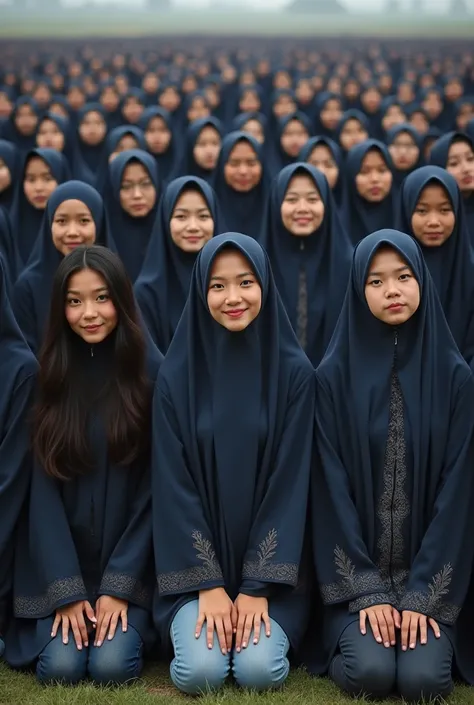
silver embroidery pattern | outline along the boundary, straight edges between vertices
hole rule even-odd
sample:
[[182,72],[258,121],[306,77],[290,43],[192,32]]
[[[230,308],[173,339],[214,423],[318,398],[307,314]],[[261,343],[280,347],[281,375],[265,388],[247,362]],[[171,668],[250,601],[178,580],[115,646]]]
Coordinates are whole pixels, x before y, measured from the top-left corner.
[[322,599],[325,604],[333,604],[341,601],[350,600],[357,597],[360,593],[368,591],[382,593],[386,593],[386,587],[378,570],[360,572],[356,572],[355,566],[345,552],[337,545],[334,551],[334,560],[336,567],[336,572],[342,576],[342,580],[329,584],[320,585]]
[[104,573],[101,583],[99,593],[105,595],[117,593],[124,595],[127,600],[140,606],[149,607],[151,596],[151,590],[134,577],[130,575],[118,573]]
[[215,580],[223,580],[222,572],[214,550],[210,541],[202,536],[202,532],[197,531],[192,532],[193,546],[197,552],[197,558],[202,561],[203,565],[194,566],[180,571],[175,571],[159,574],[157,578],[159,593],[166,594],[178,593],[194,589],[199,590],[203,583]]
[[79,599],[87,594],[84,582],[81,576],[74,576],[66,578],[59,579],[48,585],[46,593],[38,596],[19,596],[14,598],[14,612],[16,617],[21,618],[40,618],[55,611],[58,604],[69,598],[74,598]]
[[372,594],[360,597],[354,600],[349,603],[349,613],[356,613],[361,610],[366,609],[372,606],[383,604],[394,604],[395,596],[385,593],[372,593]]
[[[392,373],[389,414],[389,422],[384,465],[384,474],[383,479],[384,489],[379,501],[377,513],[381,526],[382,532],[377,543],[378,555],[377,563],[382,575],[382,579],[390,584],[392,572],[397,569],[398,577],[396,589],[398,594],[403,590],[403,585],[400,580],[401,573],[400,569],[404,566],[404,553],[403,524],[410,514],[410,504],[405,491],[405,485],[407,477],[406,462],[406,451],[404,425],[404,409],[402,392],[398,377],[394,368]],[[407,570],[404,579],[408,577]]]
[[461,610],[460,606],[449,603],[444,600],[449,593],[449,587],[452,580],[453,568],[448,562],[433,578],[428,586],[428,592],[414,591],[407,592],[401,600],[400,611],[407,610],[419,612],[447,624],[454,624]]
[[298,565],[293,563],[280,563],[270,562],[275,555],[278,544],[278,534],[276,529],[271,529],[268,534],[259,545],[257,553],[257,560],[253,561],[245,561],[243,568],[243,578],[264,581],[277,581],[296,586],[298,579]]

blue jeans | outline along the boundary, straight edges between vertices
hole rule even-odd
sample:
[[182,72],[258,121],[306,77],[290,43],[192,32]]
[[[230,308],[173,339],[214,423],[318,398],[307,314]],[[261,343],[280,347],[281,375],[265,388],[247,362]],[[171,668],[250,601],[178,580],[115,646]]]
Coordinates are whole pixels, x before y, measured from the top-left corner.
[[437,640],[432,632],[428,632],[428,641],[426,645],[417,644],[414,650],[402,651],[400,645],[389,648],[377,643],[370,630],[364,635],[360,634],[359,620],[349,625],[342,634],[339,643],[340,653],[336,655],[331,664],[329,674],[332,679],[340,688],[354,696],[364,694],[369,697],[378,699],[387,698],[394,690],[408,702],[429,701],[436,698],[446,698],[453,689],[452,674],[453,649],[449,638],[441,631],[441,638]]
[[113,639],[104,641],[101,647],[94,647],[92,643],[86,648],[78,650],[70,632],[68,645],[63,644],[61,633],[52,639],[40,654],[37,662],[36,673],[38,680],[43,683],[61,682],[67,684],[75,684],[85,679],[88,674],[97,684],[124,684],[139,677],[141,673],[143,664],[142,656],[143,644],[141,637],[135,629],[128,624],[127,632],[123,632],[118,628]]
[[190,695],[196,695],[209,690],[218,690],[224,683],[231,671],[239,686],[256,690],[265,690],[281,686],[287,678],[289,671],[289,662],[287,656],[290,644],[288,638],[280,626],[271,619],[271,636],[267,638],[263,631],[258,644],[254,645],[250,638],[248,647],[239,653],[235,652],[225,655],[221,652],[215,634],[213,648],[209,649],[206,642],[206,632],[205,627],[199,638],[195,639],[195,628],[198,616],[198,599],[184,605],[175,616],[171,625],[170,634],[174,649],[174,658],[170,667],[171,679],[178,689]]

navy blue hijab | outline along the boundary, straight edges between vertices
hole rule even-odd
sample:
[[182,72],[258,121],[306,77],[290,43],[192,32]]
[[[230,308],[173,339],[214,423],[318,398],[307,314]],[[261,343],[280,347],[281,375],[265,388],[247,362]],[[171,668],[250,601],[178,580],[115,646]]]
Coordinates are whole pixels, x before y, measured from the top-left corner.
[[37,354],[41,345],[49,311],[49,301],[54,275],[63,255],[54,247],[51,230],[55,212],[63,202],[72,199],[81,201],[89,208],[96,227],[96,243],[112,247],[113,243],[108,233],[105,208],[101,197],[95,189],[89,185],[78,181],[69,181],[57,187],[49,199],[41,226],[25,270],[20,275],[13,289],[12,305],[19,325],[31,349]]
[[[329,626],[326,663],[335,651],[340,634],[348,622],[358,620],[359,604],[390,603],[398,609],[423,612],[448,627],[454,625],[465,597],[471,573],[474,533],[468,529],[472,511],[472,451],[474,384],[470,370],[462,358],[449,331],[437,294],[419,247],[408,235],[390,229],[371,234],[359,243],[355,251],[348,290],[333,339],[317,372],[316,442],[322,467],[315,476],[312,506],[315,564]],[[391,578],[381,573],[377,563],[380,529],[374,497],[383,496],[385,456],[389,426],[389,405],[393,370],[397,373],[402,395],[405,415],[406,473],[402,496],[396,506],[401,521],[397,552],[404,590],[395,595]],[[420,286],[421,299],[418,311],[397,329],[376,319],[370,311],[365,296],[365,284],[371,261],[380,247],[392,247],[409,265]]]
[[285,129],[291,122],[295,121],[300,123],[304,127],[308,134],[308,140],[312,134],[312,128],[310,120],[305,113],[298,111],[285,116],[281,118],[277,121],[273,147],[273,152],[270,159],[270,172],[274,177],[284,167],[294,163],[299,160],[298,156],[294,157],[288,154],[284,149],[281,142]]
[[46,148],[37,148],[30,151],[25,158],[22,170],[16,186],[16,191],[10,214],[20,270],[26,266],[39,233],[45,210],[36,209],[27,199],[24,190],[24,177],[27,165],[31,158],[39,157],[49,168],[59,186],[70,178],[69,166],[64,155],[52,149]]
[[63,135],[64,139],[64,146],[61,151],[67,159],[69,167],[72,168],[72,140],[71,127],[69,119],[47,111],[38,121],[37,134],[43,121],[47,120],[52,121]]
[[222,139],[223,133],[223,128],[221,122],[216,118],[211,116],[196,120],[187,127],[185,141],[185,145],[181,160],[181,164],[179,168],[179,176],[193,176],[201,178],[211,184],[213,180],[215,169],[209,170],[202,168],[196,161],[194,155],[194,148],[201,132],[207,126],[213,127]]
[[[236,231],[242,232],[256,239],[260,238],[268,193],[269,185],[263,155],[262,145],[250,135],[244,132],[231,132],[224,138],[216,169],[214,182],[219,204],[227,228],[232,228]],[[247,142],[254,151],[262,167],[262,173],[260,181],[257,186],[245,193],[237,192],[227,184],[224,174],[224,169],[233,149],[240,142]]]
[[[347,285],[353,248],[343,229],[325,176],[311,165],[300,162],[283,168],[273,182],[260,242],[268,254],[277,285],[293,328],[297,330],[300,275],[304,268],[307,286],[307,344],[306,353],[315,367],[320,362],[332,335],[341,308]],[[298,175],[308,175],[315,184],[325,208],[324,218],[318,230],[308,237],[296,237],[285,228],[281,216],[281,206],[292,178]]]
[[110,185],[109,180],[109,161],[111,156],[115,151],[122,138],[127,135],[131,136],[136,140],[138,147],[133,147],[147,152],[147,146],[145,137],[143,132],[139,127],[131,125],[122,125],[111,130],[107,135],[104,148],[102,151],[101,161],[96,182],[96,187],[100,194],[105,197],[107,189]]
[[223,228],[214,191],[205,181],[196,177],[180,177],[169,184],[164,190],[153,231],[140,275],[135,285],[135,293],[146,324],[153,341],[162,352],[166,352],[170,344],[188,295],[192,271],[198,254],[184,252],[172,240],[170,229],[170,222],[176,203],[185,190],[196,190],[203,196],[210,210],[214,224],[214,234],[219,234]]
[[363,160],[369,151],[376,150],[380,153],[388,168],[392,170],[392,163],[390,155],[386,146],[377,140],[369,139],[354,147],[348,152],[345,168],[346,176],[344,218],[345,226],[352,243],[356,244],[367,235],[383,228],[392,226],[394,219],[394,204],[393,185],[388,195],[382,202],[374,203],[368,201],[360,196],[356,187],[356,178],[361,168]]
[[2,391],[0,411],[0,510],[2,518],[0,536],[0,633],[4,632],[4,622],[9,602],[13,565],[13,539],[16,526],[29,486],[31,467],[31,460],[29,455],[30,439],[30,428],[28,422],[37,367],[36,361],[21,333],[12,311],[8,293],[9,284],[4,261],[0,255],[0,383]]
[[317,135],[334,138],[335,140],[337,128],[331,129],[322,124],[320,115],[329,101],[336,100],[340,103],[342,109],[343,102],[341,96],[336,93],[328,91],[324,91],[317,95],[314,101],[314,128],[313,132]]
[[[120,256],[126,268],[131,281],[134,282],[139,275],[148,246],[155,220],[160,194],[160,181],[156,163],[152,156],[146,152],[134,149],[122,152],[109,164],[110,180],[110,188],[105,200],[110,231],[113,237],[117,252]],[[124,172],[127,166],[134,162],[140,163],[148,173],[151,180],[156,190],[156,198],[155,205],[147,216],[138,218],[133,217],[124,211],[120,203],[120,191]]]
[[178,139],[175,132],[171,115],[166,109],[158,107],[148,107],[143,113],[137,124],[145,133],[149,124],[153,118],[158,117],[162,119],[167,127],[171,134],[171,139],[166,151],[160,154],[155,154],[150,151],[156,162],[162,183],[167,184],[174,178],[179,165],[180,155],[180,151],[178,143]]
[[0,254],[3,259],[3,263],[5,276],[8,283],[8,287],[15,282],[17,276],[18,264],[17,254],[9,217],[5,209],[0,204]]
[[[452,144],[459,141],[467,143],[474,152],[474,140],[464,133],[452,131],[444,135],[437,140],[432,147],[430,155],[430,164],[446,169],[449,157],[449,151]],[[467,225],[471,241],[474,245],[474,188],[469,196],[463,199]]]
[[396,168],[392,161],[392,172],[394,179],[394,187],[398,190],[405,177],[423,164],[422,143],[420,135],[412,125],[406,123],[402,123],[391,128],[386,134],[386,142],[387,146],[391,146],[399,134],[407,134],[411,137],[419,151],[418,159],[413,166],[405,170],[400,170]]
[[[303,590],[295,590],[300,570],[306,516],[311,450],[312,421],[308,417],[314,406],[313,369],[296,340],[274,282],[268,258],[259,243],[243,234],[227,233],[212,239],[200,252],[193,274],[189,296],[172,342],[160,370],[154,401],[153,475],[155,561],[160,595],[154,618],[167,642],[171,620],[182,604],[197,597],[198,590],[222,586],[233,601],[239,593],[269,596],[269,612],[296,646],[306,627],[307,600]],[[258,316],[243,332],[229,332],[212,318],[206,301],[211,270],[215,257],[228,247],[238,251],[247,259],[262,290],[262,307]],[[295,453],[298,458],[296,473],[294,462]]]
[[335,137],[340,147],[343,152],[348,153],[342,145],[341,146],[340,139],[341,133],[344,127],[349,121],[353,120],[357,121],[360,125],[367,133],[368,137],[370,137],[370,123],[366,115],[360,110],[354,108],[345,111],[342,116],[337,128]]
[[312,153],[315,148],[320,145],[326,146],[329,150],[339,170],[337,182],[332,190],[332,194],[337,205],[341,207],[343,203],[344,185],[343,171],[344,165],[344,161],[342,151],[337,143],[329,137],[321,136],[316,136],[309,139],[307,143],[302,148],[299,155],[299,161],[309,162]]
[[4,191],[0,192],[0,206],[2,206],[8,211],[10,210],[13,200],[16,187],[20,174],[20,155],[18,150],[14,144],[4,139],[0,139],[0,157],[5,163],[10,173],[11,179],[11,184]]
[[97,145],[86,144],[82,139],[79,132],[80,125],[84,119],[89,113],[94,112],[100,114],[105,122],[107,118],[106,113],[103,107],[100,103],[88,103],[77,112],[77,127],[73,153],[73,165],[72,169],[74,178],[80,180],[93,186],[96,186],[99,169],[104,160],[105,139]]
[[466,225],[466,220],[460,192],[454,177],[445,170],[436,166],[427,166],[414,171],[404,182],[401,190],[400,227],[414,237],[411,220],[422,191],[427,185],[434,184],[444,187],[452,204],[455,216],[455,226],[452,234],[443,245],[435,247],[421,247],[426,262],[432,277],[453,336],[461,352],[468,363],[472,365],[474,360],[474,252]]
[[35,100],[30,96],[22,96],[16,101],[14,110],[6,122],[2,129],[2,138],[12,143],[16,146],[23,156],[29,151],[35,147],[36,143],[36,130],[30,135],[24,135],[19,132],[15,124],[15,117],[19,108],[25,105],[29,105],[38,118],[40,115],[40,110]]

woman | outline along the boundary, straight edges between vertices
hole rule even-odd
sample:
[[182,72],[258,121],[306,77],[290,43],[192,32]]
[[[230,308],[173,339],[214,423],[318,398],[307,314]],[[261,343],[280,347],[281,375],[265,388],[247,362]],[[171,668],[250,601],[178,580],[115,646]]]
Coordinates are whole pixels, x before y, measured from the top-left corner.
[[345,227],[354,245],[368,234],[382,228],[392,226],[394,217],[393,179],[391,158],[387,148],[383,143],[370,139],[351,149],[347,156],[345,169],[346,173],[345,203],[343,216]]
[[316,136],[308,140],[301,150],[299,156],[299,160],[307,162],[316,168],[324,174],[327,180],[333,196],[337,205],[341,206],[343,202],[344,184],[342,175],[343,165],[343,157],[342,152],[337,143],[327,137]]
[[97,191],[88,185],[77,181],[70,181],[57,188],[47,204],[41,228],[31,253],[27,268],[20,275],[14,287],[12,301],[14,312],[20,327],[32,351],[36,354],[40,349],[46,327],[50,293],[55,272],[63,257],[81,245],[104,244],[111,245],[107,230],[107,221],[103,202]]
[[297,161],[300,152],[311,136],[311,124],[310,120],[305,113],[297,112],[278,119],[273,153],[270,163],[271,172],[274,176],[284,167]]
[[188,294],[192,271],[198,254],[207,241],[222,230],[219,216],[216,196],[212,188],[204,181],[196,177],[180,177],[169,184],[164,190],[156,221],[140,275],[135,285],[135,294],[149,332],[154,342],[161,351],[165,353],[170,344],[183,310]]
[[0,138],[0,205],[9,211],[11,207],[17,182],[19,176],[20,162],[20,157],[17,148],[11,143]]
[[168,183],[173,179],[178,167],[180,157],[177,137],[174,132],[171,115],[165,109],[157,107],[149,107],[143,113],[139,121],[139,126],[144,132],[148,150],[152,155],[156,162],[160,176],[164,184]]
[[97,182],[99,168],[104,160],[103,154],[107,132],[106,110],[98,103],[87,103],[77,114],[77,133],[74,147],[73,162],[73,172],[74,178],[94,186]]
[[3,639],[8,618],[13,566],[13,544],[16,527],[28,490],[31,471],[31,460],[29,452],[30,440],[30,431],[28,421],[37,368],[37,364],[20,331],[12,312],[8,294],[8,278],[3,260],[0,255],[0,377],[2,392],[2,402],[0,414],[1,433],[0,452],[0,502],[2,517],[0,541],[0,656],[3,651]]
[[159,176],[156,163],[152,156],[146,152],[135,149],[120,153],[109,165],[110,193],[106,194],[106,206],[110,231],[114,234],[114,241],[117,251],[125,265],[128,274],[133,284],[139,275],[148,246],[156,215],[160,189]]
[[347,111],[343,114],[337,129],[337,140],[343,152],[347,154],[353,147],[369,139],[369,135],[370,125],[366,115],[359,110],[353,109]]
[[467,135],[457,132],[449,132],[436,141],[431,150],[430,159],[431,164],[444,168],[455,178],[461,193],[463,200],[469,234],[472,242],[474,243],[474,143]]
[[385,229],[368,236],[356,247],[349,287],[335,334],[317,373],[316,443],[322,467],[315,473],[312,508],[315,563],[324,605],[325,655],[330,677],[347,693],[378,698],[388,697],[395,688],[408,702],[447,697],[452,689],[453,629],[468,588],[474,551],[473,534],[469,527],[473,496],[473,424],[474,384],[470,370],[459,353],[449,331],[433,283],[418,246],[407,234]]
[[130,281],[118,256],[101,247],[79,247],[62,261],[53,279],[48,328],[41,354],[38,390],[33,416],[33,448],[35,457],[28,511],[20,525],[14,581],[15,617],[6,640],[6,659],[12,667],[36,666],[37,679],[45,684],[60,681],[73,685],[89,675],[98,683],[126,683],[140,675],[144,650],[154,642],[151,609],[153,590],[151,500],[149,465],[150,428],[149,424],[152,390],[161,358],[151,344],[148,351]]
[[436,166],[427,166],[416,170],[405,180],[400,194],[401,206],[399,218],[401,227],[418,241],[437,290],[448,324],[461,353],[470,366],[474,365],[474,253],[467,228],[461,193],[454,177],[445,170]]
[[302,584],[296,589],[302,558],[310,461],[314,371],[295,338],[278,294],[265,253],[255,239],[228,232],[211,240],[201,251],[194,270],[188,301],[160,372],[154,399],[154,425],[161,430],[154,435],[152,488],[155,556],[159,594],[154,616],[165,644],[171,640],[175,652],[170,675],[177,688],[190,694],[221,687],[231,671],[239,685],[257,690],[279,687],[289,674],[288,648],[297,646],[306,627],[308,600]]
[[138,88],[129,88],[124,96],[123,95],[120,111],[121,109],[122,123],[124,125],[137,125],[143,112],[146,107],[146,100],[142,90]]
[[317,96],[315,100],[315,125],[314,134],[329,137],[335,139],[337,128],[343,115],[342,100],[339,94],[324,91]]
[[326,178],[317,169],[307,164],[297,163],[282,169],[273,182],[267,209],[267,216],[262,230],[261,243],[269,256],[276,282],[291,323],[302,347],[315,367],[319,364],[330,340],[341,309],[349,273],[352,250],[349,240],[342,228]]
[[392,172],[394,179],[394,186],[399,189],[404,178],[410,173],[420,166],[421,158],[421,141],[420,136],[414,127],[408,124],[404,123],[391,128],[387,133],[386,141],[393,165]]
[[187,127],[186,134],[185,147],[183,152],[181,164],[179,170],[180,176],[194,176],[202,179],[209,183],[212,182],[220,151],[223,131],[222,125],[216,118],[208,117],[196,121]]
[[70,162],[71,142],[69,120],[48,112],[39,120],[36,135],[36,143],[38,148],[50,148],[63,153],[68,161],[69,166],[73,166]]
[[26,266],[30,257],[39,233],[44,214],[49,198],[58,185],[68,180],[70,176],[69,167],[64,156],[55,150],[37,148],[27,153],[20,179],[16,186],[16,192],[10,213],[18,260],[18,271],[21,272]]
[[227,228],[243,231],[256,239],[260,237],[265,209],[268,190],[268,184],[263,161],[262,146],[249,133],[239,132],[231,132],[224,138],[216,170],[214,182],[219,204]]
[[36,146],[36,131],[40,112],[37,104],[30,96],[24,95],[17,99],[14,110],[10,117],[6,122],[2,129],[2,138],[14,144],[17,148],[22,157]]

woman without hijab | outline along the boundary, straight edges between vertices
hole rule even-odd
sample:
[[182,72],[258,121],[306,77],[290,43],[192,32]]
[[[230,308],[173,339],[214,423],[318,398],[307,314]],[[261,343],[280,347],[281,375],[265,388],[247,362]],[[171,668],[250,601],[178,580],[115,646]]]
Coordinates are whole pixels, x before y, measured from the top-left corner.
[[427,166],[414,171],[405,181],[401,190],[400,227],[418,240],[438,293],[447,321],[458,347],[468,364],[474,366],[474,252],[467,228],[461,193],[454,177],[444,169],[436,166]]
[[180,158],[180,154],[177,137],[173,127],[172,119],[170,114],[167,110],[157,107],[149,107],[143,113],[139,121],[139,127],[143,130],[147,144],[147,149],[154,158],[156,162],[162,183],[165,185],[172,181],[178,169]]
[[103,155],[107,130],[106,114],[104,108],[98,103],[88,103],[77,112],[77,132],[74,146],[72,171],[74,178],[96,187],[100,166],[105,160]]
[[390,155],[386,146],[377,140],[369,139],[351,149],[346,158],[345,169],[346,180],[345,189],[344,224],[351,241],[355,245],[368,234],[379,229],[392,226],[394,218],[394,208],[392,163]]
[[214,183],[219,205],[226,227],[241,231],[258,240],[262,231],[262,227],[269,187],[262,151],[262,145],[248,133],[242,132],[231,132],[223,140],[215,175]]
[[216,196],[212,188],[204,181],[196,177],[180,177],[169,184],[165,189],[161,200],[155,225],[140,275],[135,284],[135,292],[143,317],[153,341],[162,352],[166,352],[170,344],[183,310],[188,295],[192,272],[197,256],[202,248],[209,239],[222,231]]
[[421,139],[419,134],[414,127],[406,123],[402,123],[391,128],[386,135],[386,142],[392,161],[392,171],[394,188],[398,191],[405,177],[421,165],[423,158],[421,152]]
[[47,205],[41,228],[31,253],[27,268],[20,275],[13,289],[12,303],[14,312],[20,327],[30,347],[35,354],[39,352],[46,327],[50,294],[54,275],[63,257],[81,245],[101,244],[111,246],[111,240],[108,234],[106,214],[102,198],[93,187],[78,181],[69,181],[56,188]]
[[450,132],[441,137],[432,147],[430,155],[430,163],[437,166],[444,168],[455,178],[461,193],[466,217],[467,226],[471,241],[474,245],[474,143],[466,134],[455,132]]
[[8,278],[3,260],[0,255],[0,380],[2,391],[2,400],[0,412],[1,441],[0,446],[0,504],[2,519],[2,526],[0,538],[0,656],[3,651],[3,639],[9,614],[8,607],[12,584],[14,535],[19,517],[28,491],[31,469],[31,460],[29,455],[30,439],[30,430],[28,422],[31,400],[37,369],[37,364],[22,335],[13,315],[8,294]]
[[211,184],[213,180],[221,146],[223,131],[222,125],[218,119],[213,117],[208,117],[197,120],[189,125],[186,131],[186,135],[185,146],[179,171],[180,176],[193,176],[204,180]]
[[140,676],[144,652],[155,640],[151,608],[154,585],[152,538],[150,460],[150,416],[153,387],[162,357],[142,330],[130,280],[118,256],[103,247],[80,247],[63,259],[53,279],[48,327],[40,359],[39,380],[33,418],[34,463],[28,509],[19,526],[13,594],[15,615],[6,639],[6,662],[15,667],[36,666],[37,679],[43,683],[77,683],[88,675],[97,683],[127,683]]
[[57,186],[67,181],[70,177],[69,167],[63,154],[52,149],[46,149],[36,148],[27,154],[21,174],[16,186],[16,191],[10,214],[11,221],[18,261],[18,274],[26,267],[39,233],[48,200]]
[[469,527],[473,495],[473,425],[474,383],[468,366],[462,358],[449,331],[431,276],[417,244],[407,235],[391,229],[373,233],[360,242],[355,250],[349,286],[333,339],[317,372],[316,443],[321,466],[314,478],[312,506],[315,565],[324,604],[324,659],[311,667],[319,673],[329,668],[329,676],[345,691],[378,699],[388,697],[395,688],[409,703],[446,697],[452,689],[453,629],[467,593],[473,561],[474,536]]
[[299,161],[306,162],[312,165],[324,174],[330,187],[334,199],[337,206],[342,207],[344,200],[343,157],[340,147],[332,140],[329,137],[317,136],[310,139],[302,148],[299,155]]
[[306,628],[308,601],[301,575],[303,546],[311,454],[311,415],[314,402],[313,369],[297,342],[276,287],[266,253],[252,237],[228,232],[209,241],[198,256],[186,305],[160,372],[154,399],[154,442],[152,480],[155,558],[159,593],[154,615],[165,645],[171,638],[175,656],[170,668],[172,680],[179,689],[190,694],[221,687],[231,672],[239,685],[257,690],[280,687],[289,673],[288,648],[297,646]]
[[17,183],[19,177],[20,165],[20,155],[18,149],[11,143],[6,140],[0,139],[0,206],[2,206],[9,212],[12,204]]
[[273,181],[267,208],[267,214],[260,241],[269,256],[276,283],[291,323],[302,347],[315,367],[319,364],[330,340],[340,312],[347,285],[353,248],[341,225],[326,177],[310,164],[298,163],[284,168]]
[[133,284],[140,272],[149,243],[155,220],[160,193],[160,182],[157,166],[153,157],[145,151],[135,149],[122,152],[109,164],[109,173],[110,189],[105,200],[110,231],[113,235],[114,243]]

